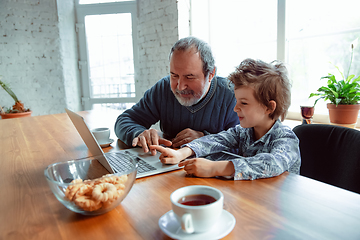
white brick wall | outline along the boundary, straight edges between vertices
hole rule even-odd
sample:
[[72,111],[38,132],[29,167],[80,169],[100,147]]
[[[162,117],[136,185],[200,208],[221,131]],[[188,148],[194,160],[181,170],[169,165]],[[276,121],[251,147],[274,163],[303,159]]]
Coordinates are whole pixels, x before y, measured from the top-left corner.
[[138,38],[139,60],[139,68],[136,75],[136,86],[140,91],[141,95],[161,78],[169,74],[169,65],[168,56],[171,48],[178,39],[178,24],[177,5],[176,1],[168,0],[140,0],[138,10],[139,10],[138,17]]
[[[22,102],[33,111],[33,116],[64,112],[65,106],[78,111],[81,107],[80,100],[80,78],[77,66],[78,52],[75,31],[74,0],[0,0],[0,74],[3,78],[12,88]],[[157,81],[169,73],[168,55],[171,47],[178,39],[178,26],[177,3],[173,0],[138,0],[138,35],[139,65],[136,71],[136,83],[141,95]],[[13,106],[13,100],[0,88],[0,105],[8,107]]]
[[59,20],[60,44],[60,60],[63,68],[62,75],[64,82],[65,96],[66,106],[72,110],[79,111],[77,110],[82,110],[81,101],[81,94],[80,73],[78,69],[78,49],[77,36],[75,30],[75,6],[73,0],[58,0],[57,5]]
[[[59,25],[56,2],[55,0],[44,1],[34,0],[25,0],[21,1],[1,0],[0,3],[0,73],[3,77],[2,80],[8,83],[18,97],[26,106],[32,110],[34,116],[48,114],[63,112],[66,105],[64,82],[64,76],[63,72],[65,68],[63,59],[61,57],[60,48],[61,44],[59,32]],[[0,88],[0,103],[2,106],[11,107],[14,101]],[[76,83],[79,79],[73,79]]]

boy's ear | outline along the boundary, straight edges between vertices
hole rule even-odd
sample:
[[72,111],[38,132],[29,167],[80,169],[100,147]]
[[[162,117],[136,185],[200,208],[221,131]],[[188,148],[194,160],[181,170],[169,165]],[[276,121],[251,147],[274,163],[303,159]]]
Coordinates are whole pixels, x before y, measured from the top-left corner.
[[275,111],[276,107],[276,102],[274,100],[270,100],[269,102],[269,106],[267,110],[268,114],[271,114]]

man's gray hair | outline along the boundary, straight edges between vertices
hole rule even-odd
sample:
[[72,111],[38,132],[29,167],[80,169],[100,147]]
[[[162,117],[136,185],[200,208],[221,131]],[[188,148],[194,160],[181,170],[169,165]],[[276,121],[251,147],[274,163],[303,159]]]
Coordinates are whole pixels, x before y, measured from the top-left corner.
[[169,56],[169,60],[170,59],[173,52],[176,51],[185,51],[191,48],[193,48],[199,53],[203,66],[203,72],[205,77],[206,77],[210,74],[209,73],[213,71],[215,67],[215,60],[214,60],[210,45],[207,43],[197,38],[191,36],[184,38],[183,38],[177,41],[171,49]]

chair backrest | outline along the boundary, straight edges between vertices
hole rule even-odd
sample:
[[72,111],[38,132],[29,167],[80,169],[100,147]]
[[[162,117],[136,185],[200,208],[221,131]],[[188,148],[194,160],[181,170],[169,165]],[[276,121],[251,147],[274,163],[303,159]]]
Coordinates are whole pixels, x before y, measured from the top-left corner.
[[332,125],[318,124],[308,124],[306,125],[297,125],[293,130],[300,140],[301,163],[300,174],[301,175],[330,184],[339,187],[358,193],[360,193],[360,130]]

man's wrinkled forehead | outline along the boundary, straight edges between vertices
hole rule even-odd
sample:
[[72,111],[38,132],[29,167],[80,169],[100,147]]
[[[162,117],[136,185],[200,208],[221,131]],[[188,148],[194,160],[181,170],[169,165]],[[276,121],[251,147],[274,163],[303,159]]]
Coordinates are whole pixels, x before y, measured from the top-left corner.
[[174,52],[170,60],[170,73],[175,74],[180,74],[184,76],[193,76],[198,75],[198,71],[199,73],[200,71],[203,76],[203,72],[202,68],[203,64],[200,57],[199,52],[194,52],[194,51],[190,49],[186,51],[174,51]]

